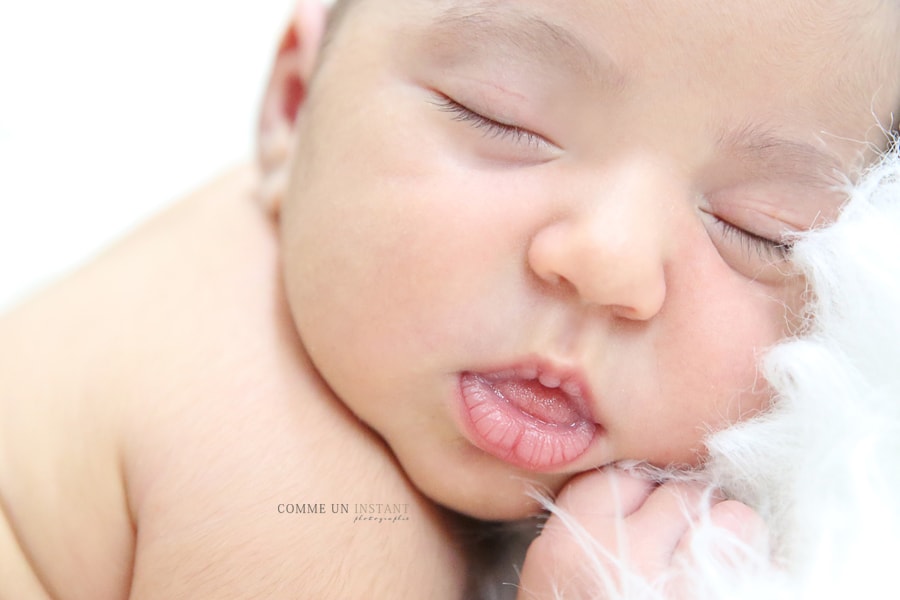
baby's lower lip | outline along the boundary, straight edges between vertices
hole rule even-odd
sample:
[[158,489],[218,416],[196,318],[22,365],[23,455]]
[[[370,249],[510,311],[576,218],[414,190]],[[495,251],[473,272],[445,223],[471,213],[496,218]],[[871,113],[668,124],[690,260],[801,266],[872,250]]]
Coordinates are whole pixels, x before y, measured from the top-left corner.
[[486,452],[518,467],[533,471],[548,471],[560,468],[574,461],[586,452],[595,436],[598,426],[582,413],[579,400],[560,388],[551,388],[543,385],[536,379],[525,378],[515,375],[502,377],[466,372],[460,375],[459,386],[463,419],[474,444]]

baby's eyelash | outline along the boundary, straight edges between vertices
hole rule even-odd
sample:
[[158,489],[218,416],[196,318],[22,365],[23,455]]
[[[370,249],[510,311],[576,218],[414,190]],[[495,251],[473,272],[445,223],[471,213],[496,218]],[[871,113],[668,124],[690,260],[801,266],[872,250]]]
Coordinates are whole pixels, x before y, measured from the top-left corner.
[[789,242],[777,241],[760,236],[740,228],[724,220],[714,217],[716,223],[721,229],[724,236],[739,243],[749,257],[753,252],[760,258],[770,261],[782,261],[790,258],[792,246]]
[[486,136],[492,138],[507,138],[517,143],[533,146],[540,146],[546,143],[541,136],[520,127],[500,122],[478,113],[447,96],[441,95],[433,102],[439,109],[452,115],[455,121],[466,123],[479,130],[483,131]]

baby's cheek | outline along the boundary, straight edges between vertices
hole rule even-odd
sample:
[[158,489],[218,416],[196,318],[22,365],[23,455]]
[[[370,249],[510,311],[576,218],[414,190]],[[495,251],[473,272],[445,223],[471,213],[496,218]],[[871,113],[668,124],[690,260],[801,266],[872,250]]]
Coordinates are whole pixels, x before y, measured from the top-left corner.
[[745,281],[722,278],[717,288],[714,279],[696,287],[705,293],[692,292],[690,298],[682,298],[685,309],[681,315],[670,315],[669,327],[659,333],[655,350],[659,378],[646,377],[641,394],[646,397],[655,397],[661,405],[654,462],[695,462],[703,449],[703,440],[710,433],[756,414],[767,407],[772,394],[760,371],[760,364],[767,350],[783,339],[788,330],[785,306],[780,298],[767,295]]
[[760,373],[759,365],[765,351],[780,339],[783,327],[768,320],[743,319],[736,317],[734,326],[710,336],[709,342],[695,351],[696,368],[684,376],[689,378],[684,387],[688,390],[695,390],[695,395],[690,412],[702,419],[704,429],[717,430],[743,419],[757,412],[769,402],[770,392]]

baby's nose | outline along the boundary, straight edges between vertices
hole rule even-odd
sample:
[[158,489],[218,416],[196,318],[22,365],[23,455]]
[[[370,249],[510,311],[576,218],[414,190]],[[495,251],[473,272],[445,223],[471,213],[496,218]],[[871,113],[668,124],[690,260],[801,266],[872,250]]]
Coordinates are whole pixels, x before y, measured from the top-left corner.
[[532,238],[528,253],[529,266],[539,278],[552,285],[568,289],[584,303],[608,308],[617,316],[633,320],[650,320],[661,310],[666,298],[666,269],[668,238],[672,224],[667,221],[671,198],[667,198],[662,179],[645,172],[649,165],[623,165],[617,173],[603,178],[604,185],[588,198],[573,204],[573,208],[564,217],[541,228]]

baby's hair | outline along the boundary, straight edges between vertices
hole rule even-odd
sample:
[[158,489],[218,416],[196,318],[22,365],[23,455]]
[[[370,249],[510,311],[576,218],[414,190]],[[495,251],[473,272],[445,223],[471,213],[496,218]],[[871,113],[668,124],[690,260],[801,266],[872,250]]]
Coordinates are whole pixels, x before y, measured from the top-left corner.
[[331,41],[347,13],[350,7],[358,3],[358,0],[325,0],[329,7],[329,11],[326,28],[321,47],[320,62],[326,53],[327,55],[327,48],[331,45]]
[[339,25],[350,6],[357,3],[357,0],[332,0],[328,20],[328,31],[331,32]]

